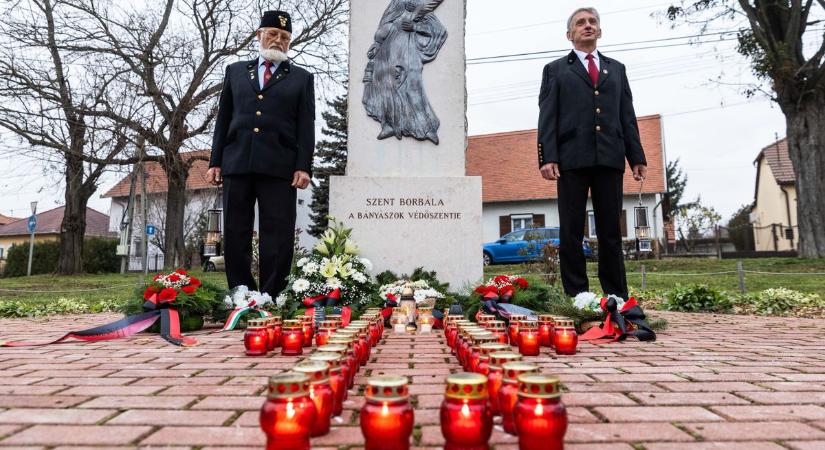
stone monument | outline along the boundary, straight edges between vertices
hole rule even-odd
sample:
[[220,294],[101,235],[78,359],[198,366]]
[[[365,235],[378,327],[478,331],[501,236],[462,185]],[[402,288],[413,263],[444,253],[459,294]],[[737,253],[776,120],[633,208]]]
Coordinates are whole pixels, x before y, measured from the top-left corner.
[[482,279],[481,178],[465,176],[465,153],[467,142],[464,26],[466,7],[465,0],[351,0],[348,133],[348,161],[345,176],[332,177],[330,189],[330,214],[353,230],[363,256],[373,261],[376,273],[388,269],[398,273],[411,273],[417,266],[436,271],[440,280],[448,282],[453,290],[460,290]]

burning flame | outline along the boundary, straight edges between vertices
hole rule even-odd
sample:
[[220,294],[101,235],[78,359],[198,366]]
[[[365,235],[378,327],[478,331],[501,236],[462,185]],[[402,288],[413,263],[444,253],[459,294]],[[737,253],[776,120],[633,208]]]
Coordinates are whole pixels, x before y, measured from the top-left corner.
[[287,418],[291,419],[293,418],[295,414],[295,410],[294,408],[292,399],[289,399],[287,404],[286,409]]
[[461,412],[464,417],[469,417],[470,415],[470,413],[468,405],[466,399],[461,409]]
[[388,406],[387,402],[383,402],[382,411],[382,415],[386,416],[387,414],[388,416]]
[[534,411],[537,416],[539,416],[543,415],[543,407],[541,402],[540,400],[536,406]]

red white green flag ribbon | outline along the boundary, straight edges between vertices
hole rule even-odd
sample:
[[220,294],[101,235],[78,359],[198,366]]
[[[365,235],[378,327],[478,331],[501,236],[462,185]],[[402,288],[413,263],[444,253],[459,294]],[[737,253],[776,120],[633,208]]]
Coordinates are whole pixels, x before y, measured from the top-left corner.
[[232,311],[228,317],[221,331],[229,331],[234,329],[237,325],[240,319],[245,315],[251,311],[258,314],[261,318],[272,316],[269,312],[259,309],[255,305],[251,305],[246,307],[241,308],[237,308]]

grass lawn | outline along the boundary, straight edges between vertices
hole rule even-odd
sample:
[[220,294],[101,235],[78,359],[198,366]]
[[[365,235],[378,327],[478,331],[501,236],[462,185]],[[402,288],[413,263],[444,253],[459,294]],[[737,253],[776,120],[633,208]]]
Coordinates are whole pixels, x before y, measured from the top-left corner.
[[[641,290],[641,265],[645,266],[647,274],[647,291],[664,291],[672,288],[677,284],[706,284],[717,289],[738,293],[739,286],[735,260],[680,258],[674,259],[635,261],[626,261],[627,279],[631,290]],[[815,275],[825,273],[825,259],[807,260],[792,258],[762,258],[742,260],[745,272],[745,287],[748,292],[755,292],[770,288],[783,287],[803,292],[823,294],[825,290],[825,275]],[[515,274],[534,273],[539,270],[538,265],[518,264],[516,265],[496,265],[485,267],[485,277],[503,274]],[[588,261],[588,273],[590,277],[591,289],[598,292],[597,263]],[[769,274],[746,272],[778,272],[784,274]]]

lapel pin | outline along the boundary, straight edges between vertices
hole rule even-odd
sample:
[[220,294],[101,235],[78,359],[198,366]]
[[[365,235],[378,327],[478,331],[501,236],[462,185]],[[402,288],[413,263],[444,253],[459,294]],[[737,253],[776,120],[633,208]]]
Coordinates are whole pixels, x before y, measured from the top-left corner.
[[604,69],[603,72],[605,74],[609,73],[608,72],[607,69]]

